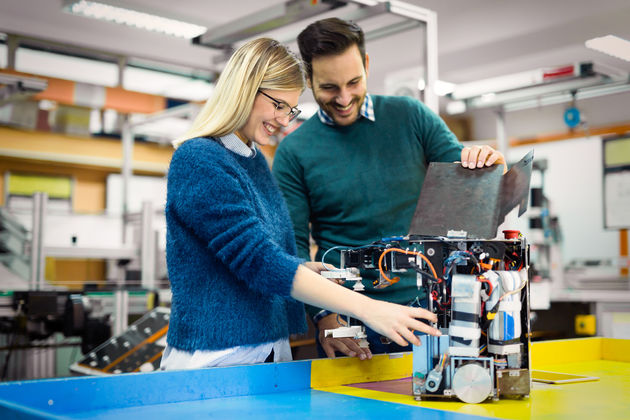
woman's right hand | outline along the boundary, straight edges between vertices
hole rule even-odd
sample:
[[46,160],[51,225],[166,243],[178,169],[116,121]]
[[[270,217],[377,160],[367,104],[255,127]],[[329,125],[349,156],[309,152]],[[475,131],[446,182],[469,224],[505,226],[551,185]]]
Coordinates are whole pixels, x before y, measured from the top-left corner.
[[400,305],[387,302],[370,299],[368,304],[364,305],[364,309],[359,317],[365,324],[375,331],[387,337],[401,346],[405,346],[409,343],[416,345],[420,345],[420,341],[413,331],[423,332],[432,335],[437,336],[441,335],[440,331],[421,321],[418,319],[424,319],[433,323],[437,322],[437,316],[431,312],[425,309]]
[[342,313],[361,320],[373,330],[387,337],[401,346],[405,346],[409,343],[420,345],[420,340],[414,335],[414,331],[422,332],[437,336],[441,335],[440,331],[418,320],[423,319],[433,322],[437,322],[437,316],[424,309],[399,305],[382,301],[374,300],[329,281],[303,265],[299,265],[294,278],[291,291],[291,297],[306,303],[337,313]]

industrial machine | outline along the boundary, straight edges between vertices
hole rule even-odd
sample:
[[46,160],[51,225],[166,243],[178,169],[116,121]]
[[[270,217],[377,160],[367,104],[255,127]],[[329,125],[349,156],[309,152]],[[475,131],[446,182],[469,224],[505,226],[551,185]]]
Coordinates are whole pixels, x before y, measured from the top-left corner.
[[[516,204],[520,204],[520,214],[525,213],[533,156],[531,152],[505,175],[491,168],[485,173],[461,170],[458,164],[443,164],[429,168],[417,209],[408,235],[389,238],[357,247],[340,247],[340,268],[323,273],[326,277],[343,279],[354,284],[353,289],[360,292],[364,289],[362,273],[378,269],[378,277],[373,281],[372,288],[388,288],[399,280],[395,273],[415,271],[418,293],[413,305],[424,307],[437,315],[437,327],[443,334],[439,337],[418,333],[422,345],[413,347],[413,366],[412,393],[417,400],[428,398],[456,398],[467,403],[477,403],[502,397],[528,397],[530,392],[529,313],[529,247],[525,238],[517,231],[504,231],[504,239],[496,239],[487,232],[496,232],[499,223]],[[467,201],[465,208],[457,209],[456,203],[448,207],[446,194],[458,194],[454,185],[465,186],[467,197],[483,196],[484,200],[479,208]],[[348,326],[326,331],[326,335],[353,337],[361,340],[365,338],[364,327],[349,319]],[[431,193],[431,200],[426,199],[426,189]],[[459,230],[447,229],[450,225],[457,226]]]
[[93,305],[87,297],[80,293],[74,293],[66,291],[44,290],[40,291],[12,291],[11,304],[13,312],[10,316],[0,316],[1,326],[0,333],[25,336],[29,341],[43,340],[57,332],[62,333],[66,337],[81,337],[81,350],[85,353],[107,339],[111,334],[109,316],[93,313]]

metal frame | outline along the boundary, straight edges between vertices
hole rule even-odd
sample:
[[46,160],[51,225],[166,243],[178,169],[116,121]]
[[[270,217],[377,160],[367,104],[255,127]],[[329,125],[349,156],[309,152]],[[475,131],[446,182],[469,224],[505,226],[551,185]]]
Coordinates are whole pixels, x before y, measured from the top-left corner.
[[[144,203],[141,215],[142,235],[140,249],[124,245],[120,248],[107,249],[68,247],[44,247],[44,236],[47,202],[48,198],[46,193],[35,193],[34,197],[31,251],[31,273],[29,283],[29,290],[43,290],[47,288],[44,276],[45,268],[45,256],[62,257],[112,259],[132,259],[140,256],[142,275],[141,286],[150,290],[155,289],[155,274],[156,236],[152,227],[153,218],[151,203]],[[125,282],[121,282],[119,289],[114,292],[114,333],[118,334],[127,328],[127,320],[129,312],[129,291],[123,289]]]
[[[130,181],[133,174],[133,152],[136,129],[141,125],[163,119],[177,117],[193,117],[198,111],[199,107],[191,103],[174,107],[140,118],[132,120],[126,115],[122,128],[123,163],[121,167],[123,196],[123,243],[127,243],[129,238],[126,238],[127,226],[130,219],[129,205]],[[140,250],[141,264],[141,280],[142,286],[150,290],[154,289],[156,285],[155,274],[156,270],[157,240],[153,225],[153,209],[151,203],[144,202],[141,213],[141,246]]]
[[45,90],[48,85],[48,80],[34,77],[19,76],[8,74],[0,74],[0,105],[19,98],[26,98],[36,94]]
[[[426,81],[423,93],[423,101],[434,112],[439,113],[439,102],[434,87],[438,77],[437,32],[437,14],[430,10],[400,1],[354,0],[324,0],[315,4],[310,0],[289,0],[282,4],[271,7],[209,30],[192,41],[197,44],[223,50],[227,53],[219,59],[223,61],[227,60],[236,43],[262,34],[280,28],[335,10],[338,17],[348,20],[358,21],[388,13],[407,19],[402,24],[383,26],[366,32],[365,37],[368,41],[391,35],[423,25],[425,29],[423,64],[426,70]],[[286,32],[277,38],[283,43],[293,42],[302,28],[286,28]],[[353,4],[354,8],[346,9],[346,7]]]
[[33,199],[33,216],[31,247],[31,269],[29,286],[31,290],[42,290],[44,286],[45,258],[44,247],[44,232],[45,218],[48,196],[46,193],[39,192],[34,194]]
[[455,114],[478,109],[494,109],[496,114],[497,147],[499,151],[506,155],[509,145],[507,139],[505,123],[505,113],[552,105],[574,102],[578,100],[591,98],[630,91],[630,74],[623,74],[596,63],[585,62],[574,64],[576,70],[573,77],[509,90],[498,91],[490,96],[482,94],[462,98],[452,102],[462,104],[462,110],[450,113]]
[[236,20],[208,30],[203,34],[193,39],[193,43],[219,49],[232,49],[235,43],[246,38],[254,37],[277,28],[345,6],[345,2],[333,0],[325,0],[321,2],[316,2],[301,0],[289,0],[284,3],[275,5],[245,16]]
[[49,40],[36,37],[9,33],[6,38],[7,50],[7,70],[15,70],[16,53],[19,48],[42,50],[61,55],[75,56],[118,65],[118,75],[117,86],[122,88],[124,70],[129,66],[171,74],[179,75],[192,78],[199,74],[203,75],[202,78],[207,78],[210,82],[216,78],[216,70],[205,67],[196,67],[192,65],[183,65],[172,62],[167,62],[140,57],[123,55],[108,51]]

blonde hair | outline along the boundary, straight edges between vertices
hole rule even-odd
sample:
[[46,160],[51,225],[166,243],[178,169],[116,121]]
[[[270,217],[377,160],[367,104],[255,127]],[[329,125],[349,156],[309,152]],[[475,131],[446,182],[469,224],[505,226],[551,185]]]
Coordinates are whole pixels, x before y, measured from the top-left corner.
[[305,87],[305,81],[302,63],[297,56],[277,41],[269,38],[260,38],[248,42],[239,48],[232,56],[220,76],[213,93],[195,119],[191,127],[185,135],[172,142],[175,149],[185,141],[193,138],[206,136],[219,137],[234,132],[245,125],[251,112],[257,94],[259,89],[269,89],[287,91],[299,90],[303,91]]

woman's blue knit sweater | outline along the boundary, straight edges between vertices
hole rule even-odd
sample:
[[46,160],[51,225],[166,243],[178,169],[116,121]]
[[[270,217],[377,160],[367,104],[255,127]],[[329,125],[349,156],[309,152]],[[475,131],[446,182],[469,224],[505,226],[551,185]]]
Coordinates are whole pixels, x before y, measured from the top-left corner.
[[290,219],[286,206],[262,154],[258,153],[254,158],[241,156],[230,151],[213,139],[198,138],[184,142],[174,153],[169,167],[166,209],[167,231],[167,263],[172,292],[172,309],[167,340],[169,345],[181,350],[216,350],[241,345],[271,342],[306,330],[304,306],[290,297],[292,282],[298,266],[302,261],[298,258]]

